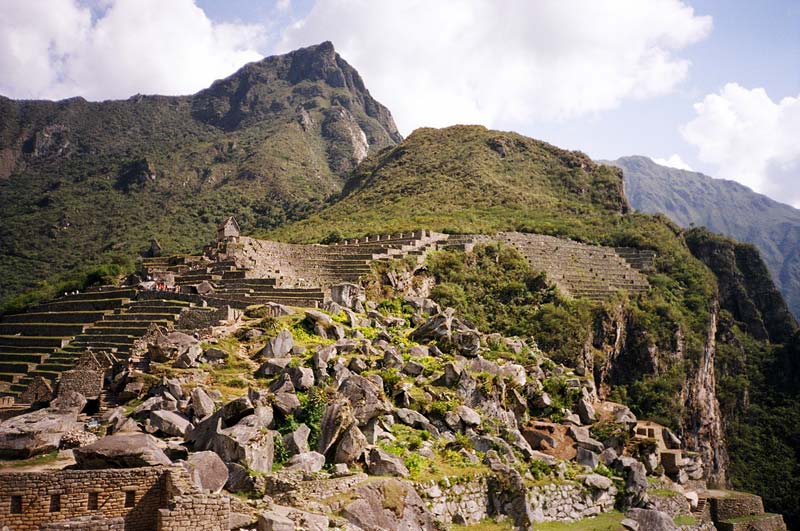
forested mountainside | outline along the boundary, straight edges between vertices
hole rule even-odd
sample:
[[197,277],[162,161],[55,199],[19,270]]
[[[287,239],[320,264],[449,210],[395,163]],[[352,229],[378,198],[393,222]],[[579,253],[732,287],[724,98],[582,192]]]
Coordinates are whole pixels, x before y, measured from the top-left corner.
[[330,42],[246,65],[233,75],[192,96],[135,96],[123,101],[88,102],[80,98],[58,101],[15,101],[0,97],[0,248],[0,299],[33,287],[40,281],[90,264],[123,264],[148,246],[149,239],[156,238],[166,252],[198,250],[223,218],[233,214],[245,230],[277,226],[317,208],[328,195],[340,192],[349,171],[371,151],[395,144],[401,139],[389,111],[371,97],[358,73],[336,53]]
[[633,208],[644,212],[663,213],[683,227],[693,225],[706,227],[712,231],[729,236],[739,241],[753,244],[758,248],[768,267],[776,284],[786,299],[795,317],[800,316],[800,210],[773,200],[733,181],[712,178],[702,174],[658,165],[646,156],[623,157],[609,163],[622,168],[625,178],[626,194]]

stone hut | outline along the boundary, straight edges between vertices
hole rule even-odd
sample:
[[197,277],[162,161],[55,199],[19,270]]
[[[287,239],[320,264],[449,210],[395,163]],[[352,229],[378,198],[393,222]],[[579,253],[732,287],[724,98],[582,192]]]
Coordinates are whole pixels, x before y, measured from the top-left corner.
[[217,241],[225,241],[235,239],[240,236],[240,228],[236,220],[232,217],[228,217],[225,221],[220,224],[217,229]]

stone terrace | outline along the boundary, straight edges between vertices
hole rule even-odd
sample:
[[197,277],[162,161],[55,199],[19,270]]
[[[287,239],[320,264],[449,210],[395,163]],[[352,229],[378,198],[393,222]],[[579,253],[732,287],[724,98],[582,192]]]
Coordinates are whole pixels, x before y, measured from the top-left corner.
[[123,359],[127,358],[135,341],[143,336],[152,325],[170,326],[186,308],[207,305],[200,297],[162,292],[145,292],[130,288],[108,288],[84,293],[67,295],[21,314],[5,316],[0,323],[0,381],[5,387],[3,394],[17,395],[29,385],[36,375],[55,381],[62,372],[72,368],[86,350],[111,352]]
[[594,300],[605,300],[620,289],[635,293],[649,290],[649,284],[645,276],[634,267],[648,268],[652,266],[653,255],[628,249],[620,249],[635,262],[630,263],[613,248],[589,245],[569,240],[542,235],[508,232],[498,234],[496,238],[517,247],[535,269],[545,272],[549,280],[555,283],[565,294],[578,298],[586,298]]
[[330,285],[346,282],[356,282],[370,272],[370,264],[377,260],[388,260],[413,256],[421,258],[435,249],[470,249],[478,242],[499,241],[515,246],[530,262],[534,269],[541,271],[568,296],[605,301],[620,289],[635,293],[649,289],[648,279],[640,272],[652,269],[656,254],[649,250],[595,246],[544,235],[507,232],[490,235],[450,235],[428,231],[414,232],[361,238],[332,245],[299,245],[242,237],[230,238],[219,242],[203,256],[182,256],[146,259],[145,266],[151,276],[184,286],[207,281],[214,286],[214,294],[208,295],[210,304],[230,304],[237,307],[272,302],[295,306],[316,306],[322,303]]

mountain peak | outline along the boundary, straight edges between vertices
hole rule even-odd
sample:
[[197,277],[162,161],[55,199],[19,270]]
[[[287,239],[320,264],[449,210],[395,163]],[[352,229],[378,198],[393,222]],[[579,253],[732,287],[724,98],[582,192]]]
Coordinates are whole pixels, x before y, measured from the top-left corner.
[[193,113],[196,118],[221,128],[230,130],[288,109],[324,110],[336,107],[338,114],[345,112],[352,115],[367,136],[370,145],[377,143],[395,143],[402,140],[389,110],[371,96],[358,72],[339,55],[330,40],[319,44],[299,49],[285,54],[272,56],[246,65],[230,76],[216,82],[193,97]]

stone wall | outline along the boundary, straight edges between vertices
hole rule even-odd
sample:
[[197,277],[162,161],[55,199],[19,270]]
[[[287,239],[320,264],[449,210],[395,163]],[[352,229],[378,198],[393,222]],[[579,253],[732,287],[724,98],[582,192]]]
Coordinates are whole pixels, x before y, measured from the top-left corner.
[[117,470],[68,470],[52,472],[17,472],[0,474],[0,528],[4,525],[15,531],[37,531],[43,523],[53,523],[85,516],[97,516],[110,519],[123,518],[125,531],[151,531],[156,528],[156,516],[163,503],[163,467]]
[[125,523],[124,518],[120,517],[112,518],[107,518],[94,516],[90,516],[56,522],[45,523],[40,526],[40,531],[125,531]]
[[230,501],[226,496],[205,494],[175,496],[167,508],[159,510],[158,519],[158,531],[227,531],[230,517]]
[[537,520],[542,521],[573,521],[595,516],[613,509],[615,489],[605,490],[589,489],[581,485],[572,483],[557,484],[553,483],[535,486],[529,490],[528,498]]
[[433,481],[415,484],[416,490],[431,511],[436,520],[448,524],[474,524],[486,519],[489,515],[490,502],[486,477],[468,478],[445,478],[439,481]]
[[172,467],[146,467],[148,468],[1,473],[0,478],[0,528],[6,526],[13,531],[27,531],[73,529],[88,531],[227,531],[230,517],[230,501],[225,495],[200,493],[192,483],[184,469]]
[[[441,480],[415,484],[416,490],[438,521],[447,524],[472,524],[477,523],[491,516],[493,511],[488,476],[469,478],[445,478]],[[616,489],[610,485],[601,489],[588,487],[578,483],[551,483],[531,487],[527,491],[526,497],[530,510],[536,521],[573,521],[598,515],[614,509]]]
[[103,371],[87,369],[75,369],[62,372],[58,385],[58,394],[61,395],[69,391],[74,391],[89,399],[95,399],[101,395],[103,388],[103,381],[104,375]]
[[216,310],[210,310],[194,308],[190,308],[183,310],[175,324],[175,328],[181,330],[190,330],[207,329],[218,325],[223,321],[231,321],[236,319],[240,312],[227,305]]

